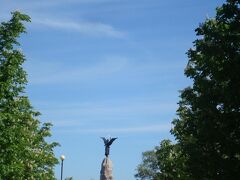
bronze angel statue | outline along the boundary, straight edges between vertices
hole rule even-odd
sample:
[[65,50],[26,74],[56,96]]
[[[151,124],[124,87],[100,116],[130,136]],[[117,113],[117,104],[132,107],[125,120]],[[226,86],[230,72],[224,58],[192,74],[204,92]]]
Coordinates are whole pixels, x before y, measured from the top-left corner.
[[110,152],[110,147],[114,140],[118,139],[116,138],[111,138],[111,137],[108,139],[107,139],[103,137],[100,137],[103,139],[105,146],[105,156],[108,157]]

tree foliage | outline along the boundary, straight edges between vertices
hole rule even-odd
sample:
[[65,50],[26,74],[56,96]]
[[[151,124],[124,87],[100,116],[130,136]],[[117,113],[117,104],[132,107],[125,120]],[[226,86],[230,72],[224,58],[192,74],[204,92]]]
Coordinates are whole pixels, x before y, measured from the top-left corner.
[[194,47],[188,51],[189,61],[185,71],[185,75],[193,80],[193,85],[185,89],[181,92],[181,99],[179,103],[178,116],[180,117],[173,122],[175,126],[172,132],[178,141],[183,153],[188,157],[186,162],[187,172],[194,179],[233,179],[240,178],[240,85],[240,0],[227,0],[227,2],[217,9],[216,19],[208,19],[195,30],[199,38],[194,42]]
[[14,12],[10,21],[1,23],[0,28],[0,179],[4,180],[8,179],[9,180],[15,179],[22,180],[39,179],[50,180],[55,179],[53,169],[54,165],[58,162],[54,155],[53,149],[58,143],[47,143],[45,138],[51,136],[50,129],[51,124],[46,123],[41,126],[40,121],[36,118],[41,114],[34,110],[30,103],[28,98],[24,92],[27,81],[26,74],[22,67],[25,60],[23,53],[17,49],[20,44],[17,40],[21,33],[25,33],[25,28],[23,22],[30,22],[30,17],[19,12]]
[[135,175],[136,178],[142,180],[146,180],[153,179],[151,180],[157,179],[158,173],[161,171],[159,171],[157,155],[156,156],[156,152],[158,148],[156,146],[154,150],[147,151],[142,153],[142,163],[138,165],[137,170],[136,168],[137,172]]
[[[208,19],[197,28],[196,32],[198,39],[194,41],[194,47],[187,52],[189,60],[184,74],[189,78],[193,80],[193,85],[182,90],[180,96],[179,107],[177,111],[178,118],[173,121],[174,128],[171,131],[177,141],[175,145],[166,140],[162,141],[160,147],[156,152],[158,168],[153,170],[158,174],[157,179],[190,179],[213,180],[239,179],[240,177],[240,80],[240,0],[227,0],[221,7],[217,8],[216,18]],[[143,161],[142,168],[151,167]],[[150,177],[147,179],[155,179]]]
[[158,175],[158,180],[166,180],[164,179],[173,180],[188,180],[189,178],[188,174],[185,173],[184,169],[186,168],[185,165],[186,158],[182,152],[181,151],[181,147],[180,149],[179,144],[174,144],[169,140],[164,140],[160,143],[160,147],[156,152],[158,163],[158,167],[159,165],[160,172]]
[[187,180],[189,179],[188,175],[182,170],[185,168],[185,158],[183,154],[182,154],[178,145],[177,144],[173,144],[170,140],[163,140],[160,144],[160,146],[155,146],[154,150],[143,152],[142,157],[142,162],[137,168],[137,174],[134,176],[138,179],[143,180],[166,180],[164,179],[173,180]]

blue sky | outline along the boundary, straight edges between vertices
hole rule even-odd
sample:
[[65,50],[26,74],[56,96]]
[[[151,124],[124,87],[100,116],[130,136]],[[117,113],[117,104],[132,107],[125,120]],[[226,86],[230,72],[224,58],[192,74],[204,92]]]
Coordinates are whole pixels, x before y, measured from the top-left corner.
[[[110,156],[114,165],[113,173],[116,180],[133,180],[136,167],[141,161],[141,153],[154,147],[162,140],[166,138],[174,139],[170,134],[171,122],[176,116],[177,103],[179,99],[179,91],[192,83],[183,74],[187,61],[186,51],[192,47],[192,43],[196,38],[194,29],[208,17],[214,17],[216,7],[222,4],[223,0],[204,0],[198,1],[194,0],[172,1],[150,0],[44,0],[40,1],[24,0],[0,0],[0,21],[9,19],[11,11],[18,10],[31,16],[33,22],[27,25],[27,34],[21,37],[22,48],[27,60],[24,66],[28,73],[29,83],[26,90],[34,108],[42,113],[41,122],[53,122],[51,141],[58,141],[62,146],[55,149],[57,158],[63,153],[66,157],[64,164],[64,177],[73,176],[75,180],[99,180],[100,163],[104,157],[104,148],[101,136],[119,137],[112,147]],[[60,178],[60,166],[56,165],[56,177]]]

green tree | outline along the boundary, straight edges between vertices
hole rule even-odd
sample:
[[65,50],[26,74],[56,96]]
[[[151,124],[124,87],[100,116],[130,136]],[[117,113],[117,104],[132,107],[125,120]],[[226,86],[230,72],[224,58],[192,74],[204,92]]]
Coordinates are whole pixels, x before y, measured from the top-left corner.
[[187,157],[186,162],[187,173],[194,179],[240,179],[240,84],[240,0],[227,0],[221,7],[217,9],[216,17],[213,19],[208,19],[196,29],[196,33],[199,38],[194,43],[194,47],[188,51],[189,61],[185,71],[185,75],[193,80],[193,85],[183,90],[181,93],[178,112],[178,119],[173,121],[174,127],[172,132],[178,141],[183,153]]
[[186,180],[190,179],[188,175],[184,170],[185,168],[185,164],[186,158],[182,152],[180,147],[179,144],[174,144],[169,140],[164,140],[160,143],[160,147],[157,149],[156,153],[158,164],[159,170],[160,168],[160,173],[158,173],[158,179],[161,180]]
[[20,45],[16,38],[19,38],[20,34],[25,32],[25,28],[23,24],[24,21],[28,22],[30,21],[30,17],[19,12],[14,12],[10,21],[1,23],[0,28],[0,179],[5,180],[34,180],[39,179],[50,180],[55,179],[53,169],[54,165],[58,162],[53,153],[53,148],[58,144],[54,142],[52,143],[47,143],[45,139],[50,136],[51,136],[50,129],[51,124],[47,123],[41,125],[40,121],[36,118],[41,114],[34,110],[24,92],[25,86],[27,82],[26,73],[22,68],[25,58],[21,51],[16,48]]
[[170,140],[165,140],[161,141],[160,146],[155,146],[154,150],[143,152],[142,157],[142,162],[137,168],[137,174],[134,176],[138,179],[143,180],[188,180],[189,178],[187,174],[183,170],[185,167],[185,157],[182,153],[180,148],[178,144],[172,144]]
[[142,153],[142,163],[138,165],[137,169],[137,174],[135,174],[135,176],[137,179],[144,180],[153,180],[157,179],[157,176],[160,171],[158,165],[158,160],[156,154],[156,150],[157,152],[158,147],[154,147],[156,148],[153,150],[147,151]]

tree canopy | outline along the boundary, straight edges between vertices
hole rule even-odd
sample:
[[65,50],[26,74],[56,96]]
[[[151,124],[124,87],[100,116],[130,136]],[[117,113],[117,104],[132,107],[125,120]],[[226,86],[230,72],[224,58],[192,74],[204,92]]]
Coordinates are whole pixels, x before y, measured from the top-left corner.
[[184,168],[185,170],[185,158],[181,151],[181,150],[178,144],[174,144],[169,140],[164,140],[162,141],[161,141],[160,145],[155,147],[153,150],[147,151],[142,153],[142,163],[136,168],[137,172],[135,175],[136,178],[142,180],[158,180],[162,179],[175,180],[188,180],[189,176],[185,173]]
[[[214,179],[240,179],[240,81],[240,0],[228,0],[222,6],[216,9],[216,17],[211,19],[207,19],[195,30],[198,38],[193,43],[193,48],[189,49],[187,53],[189,60],[184,74],[189,78],[193,80],[192,86],[188,87],[181,91],[179,105],[177,112],[178,118],[172,121],[174,126],[171,132],[176,139],[176,143],[172,144],[167,140],[163,140],[156,154],[159,169],[151,169],[158,173],[157,179],[201,179],[205,180]],[[143,162],[143,166],[147,165]]]
[[137,172],[135,175],[136,178],[141,180],[156,179],[160,171],[159,171],[157,155],[156,156],[156,152],[159,147],[155,147],[154,150],[147,151],[142,153],[142,163],[138,165],[137,170],[136,168]]
[[187,52],[189,61],[185,71],[185,75],[193,80],[193,85],[184,89],[181,93],[181,99],[179,103],[178,118],[173,123],[175,126],[172,132],[181,147],[184,154],[188,157],[186,163],[187,171],[193,178],[208,179],[235,179],[235,177],[240,177],[240,84],[240,0],[227,0],[227,2],[217,9],[216,17],[212,19],[208,19],[196,29],[196,33],[199,38],[194,41],[194,47]]
[[50,180],[55,179],[53,169],[54,165],[58,162],[53,153],[53,148],[59,144],[55,143],[48,143],[45,138],[51,136],[50,129],[51,124],[49,123],[41,124],[37,118],[40,114],[39,112],[35,111],[31,105],[29,100],[24,91],[27,83],[27,76],[22,66],[25,60],[23,53],[18,49],[20,45],[18,39],[21,34],[26,32],[23,22],[30,22],[30,17],[19,12],[14,12],[11,19],[7,22],[2,22],[0,26],[0,179],[4,180],[19,179],[17,180],[43,179]]

